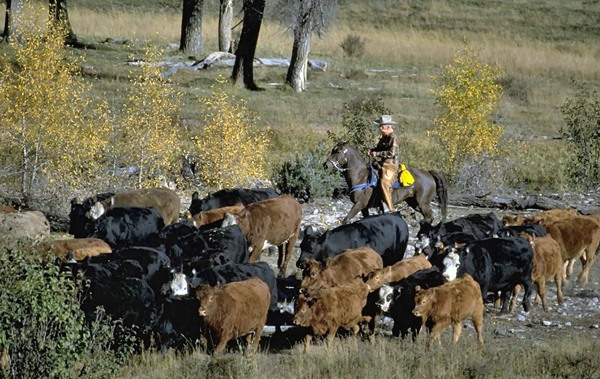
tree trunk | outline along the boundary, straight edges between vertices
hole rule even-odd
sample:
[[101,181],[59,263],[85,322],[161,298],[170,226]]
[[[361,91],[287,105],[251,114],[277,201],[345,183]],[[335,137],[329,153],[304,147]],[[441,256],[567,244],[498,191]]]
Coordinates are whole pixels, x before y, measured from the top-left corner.
[[232,74],[233,81],[237,84],[239,77],[240,68],[242,69],[244,86],[248,89],[253,90],[262,90],[254,83],[253,72],[253,62],[264,11],[266,0],[245,0],[244,7],[244,19],[242,31],[236,52],[236,58]]
[[219,51],[227,52],[231,52],[231,42],[232,38],[231,25],[233,17],[233,0],[220,0],[219,27],[218,41],[219,47]]
[[65,41],[65,44],[72,45],[77,44],[77,39],[72,29],[69,19],[67,8],[67,0],[49,0],[49,13],[51,21],[55,24],[60,24],[65,28],[67,33]]
[[306,87],[307,70],[308,62],[308,57],[310,49],[312,24],[312,17],[303,14],[304,17],[299,17],[299,22],[294,31],[294,39],[290,65],[287,73],[286,82],[288,84],[293,88],[295,92],[300,92],[305,91]]
[[180,50],[189,55],[198,56],[203,53],[202,28],[202,13],[204,0],[183,0],[183,11],[181,35],[180,46]]
[[16,27],[16,23],[20,23],[19,16],[23,10],[23,0],[7,0],[6,2],[5,25],[3,35],[3,42],[9,42],[13,40],[19,41],[20,39],[19,32]]

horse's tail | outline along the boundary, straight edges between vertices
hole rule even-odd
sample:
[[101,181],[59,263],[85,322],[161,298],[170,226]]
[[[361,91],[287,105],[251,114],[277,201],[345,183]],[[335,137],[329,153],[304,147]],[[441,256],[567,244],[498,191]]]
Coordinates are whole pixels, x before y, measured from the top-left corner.
[[447,186],[445,178],[442,174],[430,169],[429,173],[433,176],[436,184],[436,193],[439,199],[441,211],[442,222],[446,221],[447,213],[448,195],[447,190]]

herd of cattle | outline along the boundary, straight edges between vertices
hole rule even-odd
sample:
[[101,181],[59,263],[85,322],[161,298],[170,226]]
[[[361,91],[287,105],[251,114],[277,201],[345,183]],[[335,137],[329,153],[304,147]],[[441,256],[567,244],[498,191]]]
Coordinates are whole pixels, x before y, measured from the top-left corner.
[[[377,317],[384,314],[393,319],[393,336],[416,336],[424,326],[430,331],[430,341],[440,340],[441,330],[452,324],[454,342],[459,340],[463,321],[471,317],[481,345],[485,302],[501,301],[503,313],[514,309],[521,285],[524,289],[523,310],[529,311],[531,294],[535,291],[547,312],[546,281],[555,279],[559,303],[563,302],[562,286],[578,258],[583,267],[577,281],[587,283],[590,268],[600,247],[600,215],[578,215],[574,210],[551,210],[529,217],[506,215],[502,221],[494,213],[470,215],[434,225],[422,222],[418,232],[414,257],[404,257],[410,235],[407,224],[398,212],[372,216],[319,233],[308,227],[301,231],[302,207],[293,197],[279,194],[272,189],[229,189],[216,192],[202,199],[194,192],[189,210],[180,220],[181,201],[176,193],[168,189],[154,188],[96,195],[79,203],[76,198],[71,201],[69,232],[75,239],[48,241],[49,224],[40,212],[16,212],[8,207],[0,208],[0,233],[17,237],[30,237],[38,252],[52,252],[60,258],[63,269],[71,271],[84,281],[83,311],[91,322],[103,311],[133,328],[146,347],[155,342],[163,348],[180,348],[204,339],[215,355],[223,352],[229,342],[246,335],[249,348],[253,340],[256,348],[265,324],[274,325],[279,333],[282,326],[293,324],[306,329],[306,352],[314,336],[325,336],[329,342],[342,327],[373,339]],[[269,246],[278,247],[278,276],[266,262],[259,262],[261,251]],[[295,265],[302,271],[302,280],[286,275],[287,267],[299,239],[301,254]],[[290,315],[282,305],[295,304]]]

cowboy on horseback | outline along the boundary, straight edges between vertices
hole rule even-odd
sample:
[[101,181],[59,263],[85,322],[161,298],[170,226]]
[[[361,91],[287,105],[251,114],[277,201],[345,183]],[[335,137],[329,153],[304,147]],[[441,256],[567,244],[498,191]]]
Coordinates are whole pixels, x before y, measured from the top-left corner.
[[397,137],[394,133],[393,125],[396,124],[391,115],[383,115],[378,119],[373,122],[378,125],[382,134],[376,147],[370,150],[370,155],[375,158],[378,158],[377,162],[380,169],[380,178],[379,183],[383,201],[385,202],[390,212],[394,210],[391,193],[391,187],[395,179],[398,170],[399,152],[399,146]]

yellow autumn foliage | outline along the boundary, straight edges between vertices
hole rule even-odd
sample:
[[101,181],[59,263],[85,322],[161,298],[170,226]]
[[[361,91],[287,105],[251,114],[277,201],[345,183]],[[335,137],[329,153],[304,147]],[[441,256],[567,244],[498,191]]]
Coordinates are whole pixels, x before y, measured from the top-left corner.
[[[179,122],[179,112],[181,101],[181,94],[175,90],[171,84],[163,78],[161,68],[158,64],[165,51],[151,45],[146,45],[143,50],[144,56],[140,64],[139,70],[132,71],[130,79],[131,86],[128,90],[127,100],[119,117],[117,135],[113,149],[117,154],[117,159],[119,167],[137,167],[137,186],[141,187],[158,185],[163,179],[178,173],[179,163],[182,155]],[[131,56],[130,61],[136,60]]]
[[18,190],[23,197],[35,191],[46,191],[93,182],[99,170],[99,157],[105,146],[105,130],[95,127],[86,117],[90,107],[90,101],[86,94],[89,90],[78,74],[80,62],[71,58],[64,47],[65,29],[59,26],[53,27],[49,20],[46,24],[35,21],[47,12],[45,8],[25,2],[20,22],[15,22],[16,34],[23,38],[11,41],[12,56],[4,55],[0,57],[0,151],[1,181],[7,186]]
[[212,96],[200,100],[204,110],[206,124],[192,139],[197,150],[195,154],[199,157],[200,169],[199,174],[200,178],[207,186],[218,189],[251,185],[258,180],[266,180],[268,169],[267,151],[270,143],[268,131],[259,131],[253,124],[253,116],[247,108],[245,101],[236,99],[236,97],[222,89],[217,89],[213,86]]
[[446,66],[444,71],[434,79],[438,86],[432,91],[436,98],[437,115],[433,123],[433,129],[427,133],[438,140],[444,161],[444,169],[452,176],[456,175],[463,163],[468,159],[475,159],[485,156],[495,156],[498,152],[498,146],[503,130],[497,125],[490,121],[490,116],[495,109],[502,94],[502,88],[497,79],[504,73],[498,65],[491,65],[481,62],[474,50],[468,48],[456,54],[452,63]]

